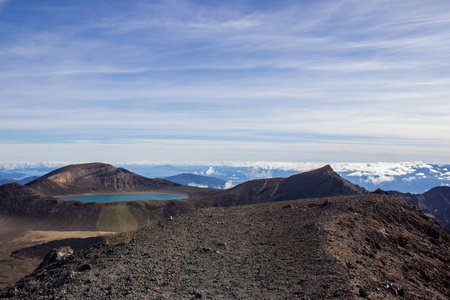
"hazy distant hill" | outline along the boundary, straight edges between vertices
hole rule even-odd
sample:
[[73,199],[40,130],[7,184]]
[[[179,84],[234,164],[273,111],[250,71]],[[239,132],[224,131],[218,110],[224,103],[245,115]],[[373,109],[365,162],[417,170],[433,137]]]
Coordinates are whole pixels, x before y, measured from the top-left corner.
[[25,174],[24,173],[11,171],[10,172],[0,171],[0,179],[8,179],[21,178],[25,176]]
[[212,177],[193,174],[187,173],[183,173],[174,176],[166,177],[163,179],[176,183],[184,185],[213,188],[223,189],[228,181]]
[[26,177],[22,179],[17,180],[13,179],[0,179],[0,185],[11,183],[13,183],[26,184],[38,178],[38,176],[29,176],[31,177]]
[[407,201],[413,204],[421,210],[426,213],[432,214],[439,222],[443,226],[450,230],[450,187],[444,186],[436,187],[422,194],[403,193],[395,191],[389,191],[396,195],[401,197]]

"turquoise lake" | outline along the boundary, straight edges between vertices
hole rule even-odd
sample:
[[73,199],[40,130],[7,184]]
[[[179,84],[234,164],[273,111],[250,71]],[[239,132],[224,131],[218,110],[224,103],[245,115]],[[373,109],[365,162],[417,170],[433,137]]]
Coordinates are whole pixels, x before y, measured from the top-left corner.
[[187,196],[167,194],[105,194],[101,195],[94,195],[72,196],[64,196],[59,198],[70,200],[74,200],[86,202],[105,202],[128,201],[151,200],[169,200],[184,199],[188,198]]

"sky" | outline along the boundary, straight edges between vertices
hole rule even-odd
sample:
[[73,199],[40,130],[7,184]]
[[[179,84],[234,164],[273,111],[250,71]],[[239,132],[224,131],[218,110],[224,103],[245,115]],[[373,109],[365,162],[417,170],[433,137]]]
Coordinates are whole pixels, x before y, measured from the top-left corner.
[[37,162],[41,161],[106,162],[172,161],[178,162],[225,161],[335,162],[379,162],[422,161],[430,163],[450,163],[450,2],[445,0],[409,1],[304,0],[292,1],[185,1],[175,0],[153,1],[65,1],[0,0],[0,162]]

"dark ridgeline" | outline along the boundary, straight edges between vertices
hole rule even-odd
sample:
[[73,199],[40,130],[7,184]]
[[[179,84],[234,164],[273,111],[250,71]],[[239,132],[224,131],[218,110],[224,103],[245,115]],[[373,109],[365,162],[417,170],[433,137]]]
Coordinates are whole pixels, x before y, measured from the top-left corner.
[[0,179],[0,185],[12,183],[26,184],[38,178],[38,176],[29,176],[31,177],[26,177],[22,179],[18,180],[13,179],[9,178]]
[[431,189],[425,193],[419,194],[403,193],[395,191],[390,191],[390,193],[400,197],[413,204],[425,213],[430,214],[445,228],[450,229],[450,187],[446,186],[440,186]]

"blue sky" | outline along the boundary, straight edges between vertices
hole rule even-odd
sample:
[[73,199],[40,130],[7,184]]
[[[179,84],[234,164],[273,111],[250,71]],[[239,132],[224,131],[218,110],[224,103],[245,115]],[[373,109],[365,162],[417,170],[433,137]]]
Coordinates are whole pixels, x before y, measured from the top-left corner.
[[114,162],[147,161],[280,161],[361,162],[418,160],[434,163],[450,163],[450,1],[109,1],[38,1],[0,0],[0,162],[49,161],[97,161]]

